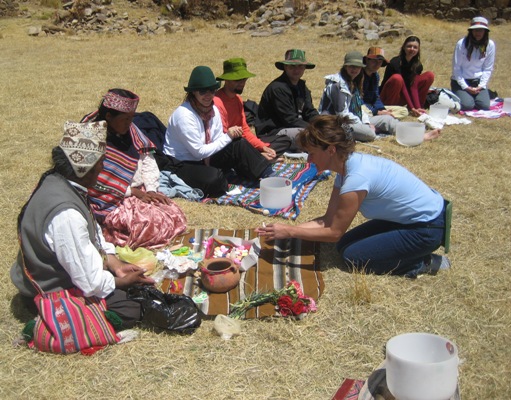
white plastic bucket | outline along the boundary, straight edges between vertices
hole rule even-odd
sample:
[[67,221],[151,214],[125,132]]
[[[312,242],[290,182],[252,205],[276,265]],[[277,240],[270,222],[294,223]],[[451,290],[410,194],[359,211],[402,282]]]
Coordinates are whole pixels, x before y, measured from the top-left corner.
[[267,209],[280,209],[288,207],[292,201],[292,181],[286,178],[280,177],[270,177],[261,180],[260,185],[260,202],[261,206]]
[[511,98],[504,98],[502,111],[506,113],[511,113]]
[[429,115],[437,121],[442,122],[444,122],[447,117],[449,112],[449,108],[447,105],[439,104],[434,104],[430,106],[429,111]]
[[449,400],[457,389],[459,359],[457,346],[447,339],[430,333],[407,333],[391,338],[386,344],[386,378],[388,389],[398,400]]
[[396,129],[396,139],[399,144],[406,146],[416,146],[422,143],[424,139],[425,127],[424,123],[410,122],[398,122]]

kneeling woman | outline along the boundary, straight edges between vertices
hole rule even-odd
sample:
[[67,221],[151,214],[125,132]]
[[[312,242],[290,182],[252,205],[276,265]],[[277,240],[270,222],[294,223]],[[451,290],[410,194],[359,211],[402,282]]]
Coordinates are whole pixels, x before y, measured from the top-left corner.
[[[346,267],[371,273],[405,275],[411,278],[423,273],[435,274],[439,269],[449,268],[448,257],[432,254],[442,244],[445,221],[445,202],[441,195],[399,164],[384,158],[355,152],[355,143],[351,134],[348,119],[322,114],[297,136],[297,143],[310,154],[308,161],[316,164],[319,170],[331,170],[338,173],[325,215],[311,221],[295,226],[280,224],[271,224],[258,229],[258,234],[269,239],[296,238],[313,241],[336,242]],[[358,211],[370,220],[348,231],[350,226]]]
[[138,128],[132,121],[140,98],[130,91],[121,89],[110,89],[103,99],[98,110],[84,117],[82,122],[106,120],[108,131],[107,138],[106,157],[103,170],[98,177],[98,183],[88,190],[95,216],[103,227],[106,239],[121,246],[156,248],[168,244],[172,238],[186,230],[186,218],[181,209],[170,199],[158,191],[160,171],[153,155],[156,147]]

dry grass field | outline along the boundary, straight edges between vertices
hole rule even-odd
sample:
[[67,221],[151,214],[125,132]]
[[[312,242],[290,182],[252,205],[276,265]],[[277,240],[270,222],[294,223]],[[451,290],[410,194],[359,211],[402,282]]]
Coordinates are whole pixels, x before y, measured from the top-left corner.
[[[413,281],[398,277],[350,275],[337,269],[339,261],[328,245],[322,248],[322,265],[326,287],[318,312],[299,322],[282,319],[242,321],[242,335],[226,342],[211,332],[212,322],[207,320],[192,336],[181,336],[142,330],[139,340],[123,345],[113,346],[93,356],[39,354],[23,348],[13,348],[11,342],[21,331],[27,316],[20,311],[8,272],[17,252],[16,217],[42,172],[48,168],[50,151],[60,138],[64,120],[77,120],[95,108],[108,88],[124,87],[141,95],[139,111],[151,110],[165,122],[183,98],[190,71],[197,65],[208,65],[219,75],[224,59],[243,55],[257,77],[249,80],[244,97],[258,101],[265,85],[279,74],[273,63],[282,59],[286,48],[303,48],[317,67],[304,74],[317,106],[323,86],[323,75],[337,71],[347,50],[367,51],[368,43],[320,37],[321,28],[295,29],[283,35],[261,38],[219,30],[200,21],[187,22],[198,27],[196,33],[177,33],[160,37],[112,36],[31,38],[26,35],[30,20],[0,19],[0,194],[0,398],[5,399],[315,399],[329,399],[345,377],[364,379],[383,361],[383,346],[390,337],[409,331],[426,331],[448,337],[458,345],[462,362],[459,377],[462,399],[511,399],[511,244],[511,147],[510,118],[472,120],[472,124],[445,127],[441,138],[412,149],[399,146],[392,137],[379,141],[383,156],[400,162],[454,203],[451,253],[452,269],[435,277],[429,275]],[[451,53],[457,39],[465,34],[467,23],[450,23],[418,17],[394,15],[422,39],[422,56],[425,69],[435,71],[437,86],[449,87]],[[198,204],[177,200],[187,215],[190,228],[207,227],[243,228],[256,226],[267,218],[240,208]],[[497,43],[497,63],[490,86],[503,97],[511,97],[508,65],[511,55],[508,26],[493,26],[491,36]],[[326,206],[333,179],[316,186],[296,224],[321,214]],[[397,54],[403,38],[379,42],[389,57]],[[370,292],[370,301],[363,302],[357,292],[361,286]],[[358,145],[360,152],[375,152],[371,147]]]

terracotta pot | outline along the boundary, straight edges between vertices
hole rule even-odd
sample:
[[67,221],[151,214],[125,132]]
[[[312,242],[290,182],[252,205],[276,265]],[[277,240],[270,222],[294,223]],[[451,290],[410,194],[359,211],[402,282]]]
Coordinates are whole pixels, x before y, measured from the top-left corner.
[[240,278],[239,269],[230,258],[213,258],[209,259],[203,260],[203,265],[201,268],[201,281],[202,285],[207,291],[215,293],[224,293],[234,288],[238,285]]

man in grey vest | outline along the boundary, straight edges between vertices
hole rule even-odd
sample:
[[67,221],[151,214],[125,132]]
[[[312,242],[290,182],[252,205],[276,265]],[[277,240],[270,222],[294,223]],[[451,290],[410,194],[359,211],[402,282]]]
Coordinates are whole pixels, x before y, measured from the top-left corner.
[[86,297],[95,296],[105,299],[109,310],[114,312],[123,320],[123,328],[131,327],[143,317],[140,304],[127,298],[124,290],[135,284],[154,284],[152,279],[144,276],[145,270],[134,265],[121,262],[115,255],[115,246],[105,241],[100,228],[93,216],[89,207],[87,189],[94,186],[102,169],[106,148],[106,121],[89,123],[66,123],[60,144],[52,150],[53,167],[43,174],[36,188],[28,201],[23,207],[18,218],[18,232],[20,240],[20,250],[16,261],[11,269],[11,280],[18,289],[25,303],[30,309],[35,310],[33,299],[37,293],[33,285],[24,272],[24,266],[44,292],[50,292],[73,288],[79,288]]

